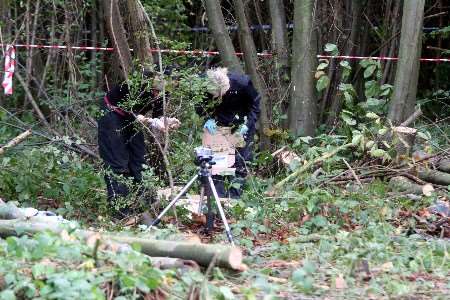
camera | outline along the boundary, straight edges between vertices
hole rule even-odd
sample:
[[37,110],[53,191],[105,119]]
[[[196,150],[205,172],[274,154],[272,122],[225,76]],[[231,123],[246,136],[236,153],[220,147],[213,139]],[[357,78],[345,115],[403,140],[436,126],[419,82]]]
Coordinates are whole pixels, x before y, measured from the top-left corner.
[[212,149],[205,147],[199,146],[201,147],[197,147],[194,149],[195,157],[195,163],[196,165],[200,165],[201,163],[206,162],[210,163],[213,159],[214,154],[212,150]]

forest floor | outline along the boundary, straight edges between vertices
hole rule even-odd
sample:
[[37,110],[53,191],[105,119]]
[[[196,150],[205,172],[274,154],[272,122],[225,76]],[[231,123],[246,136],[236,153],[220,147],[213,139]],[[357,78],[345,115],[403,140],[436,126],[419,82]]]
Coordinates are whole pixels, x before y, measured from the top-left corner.
[[[448,203],[448,196],[436,195],[413,200],[402,195],[391,193],[383,182],[376,182],[352,192],[345,188],[321,189],[309,189],[301,193],[293,192],[278,198],[265,196],[257,191],[249,191],[243,199],[232,204],[228,211],[236,242],[243,249],[248,270],[243,272],[234,272],[212,266],[201,270],[160,271],[145,265],[146,258],[138,254],[125,256],[117,253],[104,253],[98,256],[101,263],[92,260],[92,250],[75,239],[43,233],[33,237],[11,238],[0,240],[0,252],[5,258],[0,264],[0,283],[0,299],[29,299],[28,295],[38,295],[42,298],[70,299],[88,293],[88,299],[125,299],[345,299],[447,299],[450,292],[450,230],[450,221],[429,212],[428,208],[437,199]],[[217,223],[215,233],[207,237],[199,233],[203,226],[198,220],[191,220],[181,212],[179,227],[168,224],[161,232],[187,232],[198,234],[204,242],[227,243],[221,224]],[[97,226],[114,230],[121,229],[104,219]],[[431,226],[438,220],[444,220],[439,228]],[[135,231],[146,230],[141,226],[130,230]],[[12,292],[22,297],[13,298]]]
[[[268,192],[277,180],[285,178],[287,171],[274,168],[259,155],[254,166],[255,173],[249,177],[243,198],[230,202],[226,209],[236,244],[242,249],[247,270],[238,272],[212,266],[199,269],[183,268],[172,270],[161,270],[152,266],[151,258],[137,251],[124,252],[96,247],[70,232],[58,235],[44,232],[31,236],[0,238],[0,299],[283,299],[450,299],[450,219],[448,213],[450,195],[448,187],[440,185],[419,195],[391,191],[387,178],[382,174],[361,183],[356,182],[343,161],[345,156],[336,155],[321,164],[325,176],[305,172],[275,193]],[[77,154],[64,151],[52,144],[42,147],[17,147],[0,158],[0,196],[7,200],[17,200],[19,205],[53,210],[71,220],[79,222],[81,226],[99,231],[119,234],[130,233],[145,237],[150,230],[144,225],[120,226],[108,216],[103,179],[96,166],[85,161]],[[177,207],[178,223],[172,215],[165,218],[156,233],[162,239],[168,234],[197,234],[204,243],[227,243],[222,224],[218,221],[213,235],[206,236],[201,233],[204,220],[191,215],[185,208]],[[307,147],[307,151],[297,151],[304,154],[305,162],[317,158],[337,148],[319,140],[318,146]],[[367,171],[392,170],[390,166],[373,165],[364,163]],[[276,174],[268,174],[268,169],[275,169]],[[190,165],[184,163],[179,166],[188,169]],[[188,170],[184,170],[188,177],[194,166]],[[337,182],[330,182],[330,178],[337,178]],[[440,149],[449,149],[446,143]]]

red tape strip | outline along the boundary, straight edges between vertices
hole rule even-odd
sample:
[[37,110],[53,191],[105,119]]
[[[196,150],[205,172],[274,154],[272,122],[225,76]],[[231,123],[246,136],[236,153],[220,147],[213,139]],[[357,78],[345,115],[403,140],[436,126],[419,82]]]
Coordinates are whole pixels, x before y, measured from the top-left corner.
[[[54,49],[69,49],[85,51],[114,51],[114,48],[106,47],[78,46],[70,46],[70,47],[62,45],[32,45],[18,44],[13,47],[20,48],[31,48]],[[159,49],[150,49],[151,52],[155,53],[160,51],[162,53],[169,53],[185,55],[200,56],[213,56],[221,54],[217,51],[189,50]],[[382,60],[389,60],[396,61],[400,58],[396,57],[377,57],[355,56],[351,56],[339,55],[335,56],[325,55],[316,55],[320,59],[338,59],[361,60],[365,59]],[[450,62],[450,59],[444,58],[421,58],[420,61],[427,62]],[[271,57],[274,55],[270,53],[256,53],[260,57]],[[243,52],[237,52],[236,55],[243,56]],[[0,44],[1,48],[7,45],[5,44]],[[129,49],[132,51],[134,49]]]

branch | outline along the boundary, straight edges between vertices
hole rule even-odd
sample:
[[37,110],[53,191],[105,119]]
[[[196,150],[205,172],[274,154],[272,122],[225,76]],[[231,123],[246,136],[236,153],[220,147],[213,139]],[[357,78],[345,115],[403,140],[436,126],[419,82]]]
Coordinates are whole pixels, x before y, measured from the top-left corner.
[[27,130],[16,137],[9,142],[4,146],[0,148],[0,155],[3,155],[7,148],[10,148],[15,146],[20,143],[28,137],[32,133],[31,130]]

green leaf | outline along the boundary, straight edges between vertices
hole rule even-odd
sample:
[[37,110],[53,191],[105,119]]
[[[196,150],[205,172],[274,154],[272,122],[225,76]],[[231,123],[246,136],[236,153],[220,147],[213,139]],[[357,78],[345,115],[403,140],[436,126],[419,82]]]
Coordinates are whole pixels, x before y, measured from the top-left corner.
[[16,298],[15,294],[13,290],[8,289],[6,290],[5,290],[1,292],[0,293],[0,300],[15,300]]
[[426,141],[429,141],[431,138],[431,134],[428,132],[422,132],[421,131],[417,132],[417,134],[418,136]]
[[320,77],[316,84],[316,88],[318,92],[320,92],[324,90],[329,86],[330,82],[330,80],[328,76],[325,75]]
[[362,139],[363,135],[361,133],[357,132],[353,132],[352,143],[352,144],[356,145],[359,144]]
[[376,114],[372,112],[368,112],[366,115],[367,118],[372,119],[379,119],[380,117]]
[[364,68],[366,68],[370,65],[374,63],[373,62],[371,59],[365,59],[360,61],[360,65]]
[[335,44],[327,43],[325,46],[325,51],[330,53],[334,56],[337,56],[339,53],[337,46]]
[[374,141],[368,141],[365,146],[367,150],[368,149],[369,149],[373,147],[375,143]]
[[349,62],[347,61],[341,61],[340,64],[341,67],[345,69],[350,70],[352,69]]
[[368,78],[372,76],[376,69],[376,65],[370,65],[365,69],[364,74],[364,78]]
[[220,293],[223,298],[221,299],[227,300],[231,300],[235,299],[235,297],[230,288],[225,286],[221,286],[219,289]]
[[344,122],[348,125],[352,126],[356,125],[356,120],[351,117],[348,113],[343,112],[342,114],[341,112],[341,117]]
[[344,98],[347,105],[347,106],[351,105],[353,101],[353,97],[352,96],[349,92],[345,91],[344,94]]
[[326,227],[326,226],[328,223],[327,219],[324,217],[320,215],[313,217],[311,220],[312,223],[318,227]]
[[328,62],[323,62],[322,64],[321,62],[317,68],[317,70],[323,70],[327,68],[329,64]]
[[379,128],[378,133],[380,135],[384,135],[388,132],[388,128],[385,127],[380,129]]
[[365,83],[365,95],[368,99],[369,98],[377,97],[379,92],[379,87],[377,82],[373,80],[372,80]]
[[375,149],[370,152],[370,153],[373,157],[378,158],[382,157],[384,156],[386,152],[384,150],[380,149]]

